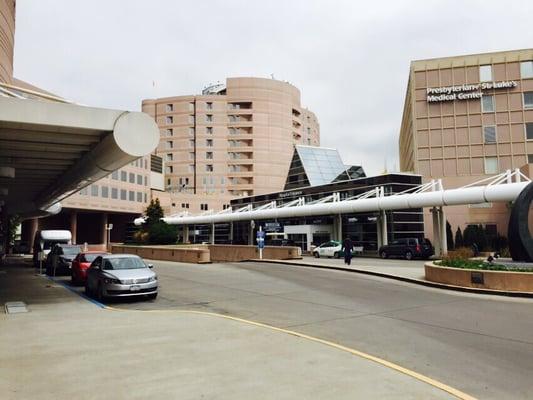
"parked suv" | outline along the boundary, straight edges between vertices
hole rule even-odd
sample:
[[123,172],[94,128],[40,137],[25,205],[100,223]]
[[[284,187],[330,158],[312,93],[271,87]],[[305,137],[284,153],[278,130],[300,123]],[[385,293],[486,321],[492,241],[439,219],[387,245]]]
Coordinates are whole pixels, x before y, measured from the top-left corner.
[[396,257],[403,257],[408,260],[415,258],[429,259],[434,253],[434,249],[430,241],[426,238],[422,239],[414,238],[409,238],[405,239],[400,239],[393,241],[387,245],[381,246],[378,252],[381,258]]

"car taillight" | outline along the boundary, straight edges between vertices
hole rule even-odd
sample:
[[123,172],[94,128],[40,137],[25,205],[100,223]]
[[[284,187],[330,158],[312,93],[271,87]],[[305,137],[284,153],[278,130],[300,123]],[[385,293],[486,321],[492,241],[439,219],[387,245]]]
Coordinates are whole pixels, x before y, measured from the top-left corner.
[[419,244],[417,244],[416,247],[416,252],[420,252],[421,250],[421,248]]

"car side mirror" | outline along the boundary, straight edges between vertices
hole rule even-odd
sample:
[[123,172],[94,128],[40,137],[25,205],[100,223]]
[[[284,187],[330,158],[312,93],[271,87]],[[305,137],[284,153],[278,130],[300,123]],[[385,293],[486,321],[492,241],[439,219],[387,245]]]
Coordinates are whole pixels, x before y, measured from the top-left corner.
[[147,264],[147,267],[151,269],[155,266],[152,264]]

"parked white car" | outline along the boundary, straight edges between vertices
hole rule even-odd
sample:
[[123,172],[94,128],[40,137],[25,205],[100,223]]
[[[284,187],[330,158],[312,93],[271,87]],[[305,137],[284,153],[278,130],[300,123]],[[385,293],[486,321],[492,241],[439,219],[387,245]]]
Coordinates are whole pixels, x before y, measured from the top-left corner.
[[342,243],[338,241],[328,241],[315,248],[313,252],[314,257],[318,258],[323,257],[330,257],[339,258],[344,255],[341,253]]

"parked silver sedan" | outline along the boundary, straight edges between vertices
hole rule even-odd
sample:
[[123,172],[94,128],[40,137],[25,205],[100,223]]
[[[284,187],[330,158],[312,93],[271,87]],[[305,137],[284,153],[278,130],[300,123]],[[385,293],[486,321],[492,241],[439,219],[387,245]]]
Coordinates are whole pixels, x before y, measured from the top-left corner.
[[151,269],[153,266],[144,262],[141,258],[136,255],[124,254],[110,254],[97,257],[91,264],[87,271],[87,278],[85,286],[85,293],[91,297],[95,297],[99,300],[103,300],[107,297],[146,296],[152,299],[157,298],[158,283],[157,276]]

